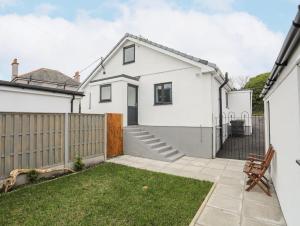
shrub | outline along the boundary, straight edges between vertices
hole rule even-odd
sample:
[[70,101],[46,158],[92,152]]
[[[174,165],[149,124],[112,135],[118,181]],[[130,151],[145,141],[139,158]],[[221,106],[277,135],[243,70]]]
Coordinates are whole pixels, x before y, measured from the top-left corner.
[[30,183],[31,182],[32,183],[37,181],[39,173],[35,170],[31,170],[27,175],[27,177]]
[[83,169],[84,168],[84,164],[81,157],[79,156],[77,156],[75,162],[74,163],[74,167],[75,171],[79,171]]

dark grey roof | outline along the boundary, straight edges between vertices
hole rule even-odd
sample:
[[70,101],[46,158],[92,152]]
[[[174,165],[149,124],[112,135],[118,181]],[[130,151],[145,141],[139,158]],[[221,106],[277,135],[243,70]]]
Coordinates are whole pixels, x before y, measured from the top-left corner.
[[91,83],[95,82],[108,80],[122,77],[125,78],[137,81],[139,80],[139,77],[135,77],[123,74],[120,75],[107,77],[105,78],[98,79],[91,81]]
[[5,86],[19,88],[23,89],[27,89],[43,91],[57,93],[59,93],[71,95],[84,96],[83,92],[72,91],[70,90],[66,90],[55,88],[46,87],[42,86],[33,85],[25,84],[21,83],[11,82],[0,80],[0,86]]
[[78,86],[81,84],[70,77],[56,70],[49,69],[45,68],[41,68],[34,71],[20,75],[12,81],[15,81],[19,79],[34,80],[42,81],[50,83],[54,83],[65,84],[71,86]]
[[134,35],[127,32],[123,38],[123,39],[128,37],[136,39],[142,41],[146,43],[162,49],[170,52],[175,54],[193,61],[207,65],[212,67],[218,70],[217,65],[206,60],[200,59],[202,58],[195,57],[193,56],[168,47],[157,43],[149,40],[143,37]]

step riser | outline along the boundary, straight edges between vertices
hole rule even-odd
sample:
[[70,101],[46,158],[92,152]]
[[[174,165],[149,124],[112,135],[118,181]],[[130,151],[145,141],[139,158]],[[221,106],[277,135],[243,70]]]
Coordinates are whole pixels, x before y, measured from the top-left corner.
[[[158,153],[161,153],[165,151],[171,150],[173,148],[171,146],[168,146],[161,148],[155,151],[158,151]],[[155,150],[155,149],[154,148],[154,150]]]
[[152,148],[152,149],[161,147],[166,146],[166,143],[164,142],[160,142],[162,143],[157,143],[156,145],[156,143],[148,145]]
[[156,138],[158,139],[156,139],[149,141],[144,141],[144,140],[142,141],[146,144],[151,144],[156,143],[160,141],[160,139]]
[[163,156],[168,157],[178,154],[179,152],[177,150],[171,153],[166,154]]
[[136,132],[129,132],[135,136],[149,135],[149,132],[145,131],[140,131]]
[[154,136],[149,134],[150,135],[136,136],[135,136],[137,139],[142,140],[154,138]]

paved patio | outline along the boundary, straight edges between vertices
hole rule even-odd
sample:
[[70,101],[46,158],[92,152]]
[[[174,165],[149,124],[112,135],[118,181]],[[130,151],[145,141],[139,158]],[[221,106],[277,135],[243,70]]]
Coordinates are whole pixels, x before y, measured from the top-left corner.
[[160,172],[202,180],[206,180],[216,182],[216,187],[199,217],[196,222],[196,226],[281,226],[286,225],[276,194],[272,188],[272,197],[265,195],[258,187],[247,193],[244,188],[246,178],[242,172],[245,161],[224,159],[205,159],[188,157],[184,157],[172,163],[158,161],[154,160],[124,155],[109,160],[107,161],[116,163],[153,171]]

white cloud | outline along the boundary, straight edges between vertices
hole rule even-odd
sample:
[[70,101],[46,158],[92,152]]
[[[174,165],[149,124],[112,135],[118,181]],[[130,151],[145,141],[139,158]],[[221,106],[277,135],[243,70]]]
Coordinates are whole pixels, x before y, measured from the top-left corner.
[[48,15],[55,11],[56,10],[56,6],[53,5],[48,3],[44,3],[39,5],[35,8],[35,13],[37,14],[44,15]]
[[272,32],[257,18],[246,13],[238,12],[232,12],[225,14],[208,14],[197,11],[184,11],[169,5],[162,1],[158,1],[153,5],[132,2],[130,6],[119,5],[121,16],[112,21],[104,20],[90,17],[86,14],[82,14],[73,22],[60,18],[51,18],[47,16],[33,15],[10,15],[0,16],[0,41],[1,45],[0,54],[0,79],[9,79],[10,71],[10,64],[13,58],[18,57],[20,61],[20,72],[26,72],[41,67],[57,69],[71,76],[75,71],[83,68],[97,58],[106,54],[127,31],[137,35],[142,35],[154,41],[193,55],[216,63],[223,72],[228,71],[231,76],[252,75],[270,70],[283,40],[282,34]]
[[233,10],[232,6],[233,4],[236,0],[194,0],[194,4],[195,3],[201,7],[201,8],[210,10],[215,11],[225,12]]

